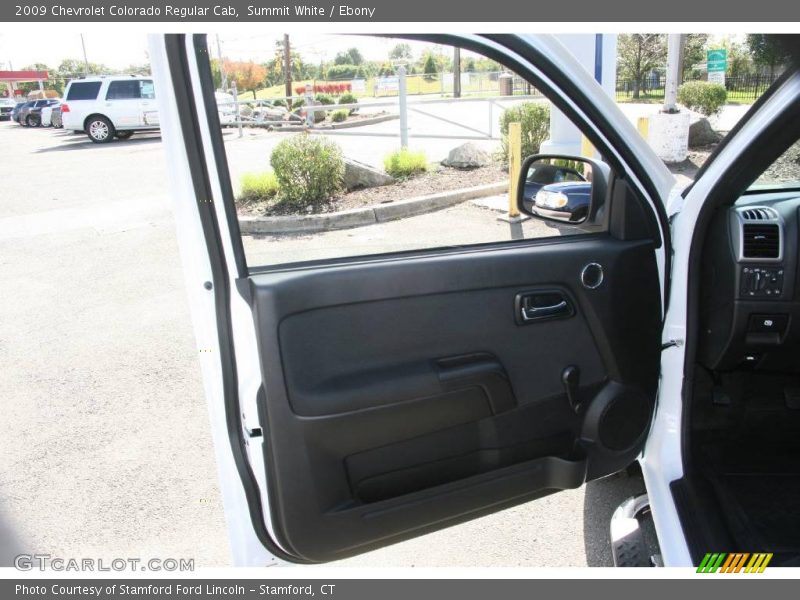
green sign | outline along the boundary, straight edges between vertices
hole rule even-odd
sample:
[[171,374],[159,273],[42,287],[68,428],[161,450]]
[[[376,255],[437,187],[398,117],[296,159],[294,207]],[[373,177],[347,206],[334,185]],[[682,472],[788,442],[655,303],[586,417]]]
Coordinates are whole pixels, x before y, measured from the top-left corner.
[[714,72],[725,72],[727,67],[727,49],[722,48],[720,49],[711,49],[707,50],[707,70],[709,73]]

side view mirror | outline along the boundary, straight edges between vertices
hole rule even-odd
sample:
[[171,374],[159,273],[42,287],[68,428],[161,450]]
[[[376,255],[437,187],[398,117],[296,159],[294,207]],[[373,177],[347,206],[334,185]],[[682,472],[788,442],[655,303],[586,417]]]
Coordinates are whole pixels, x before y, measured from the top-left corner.
[[587,158],[562,155],[531,155],[523,161],[517,188],[517,205],[520,212],[540,219],[578,225],[587,221],[594,221],[603,205],[606,195],[610,169],[605,163]]

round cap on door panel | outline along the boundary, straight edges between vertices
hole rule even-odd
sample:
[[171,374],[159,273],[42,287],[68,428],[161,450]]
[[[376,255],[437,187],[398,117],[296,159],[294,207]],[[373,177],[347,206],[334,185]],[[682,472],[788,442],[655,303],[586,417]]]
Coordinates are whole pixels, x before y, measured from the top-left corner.
[[583,286],[589,289],[597,289],[603,282],[604,278],[604,274],[602,265],[593,262],[586,265],[581,272],[580,277]]

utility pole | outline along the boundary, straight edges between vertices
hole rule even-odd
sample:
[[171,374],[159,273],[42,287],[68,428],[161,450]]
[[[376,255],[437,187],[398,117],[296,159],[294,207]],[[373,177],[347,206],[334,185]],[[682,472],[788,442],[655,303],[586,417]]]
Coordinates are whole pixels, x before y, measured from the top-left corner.
[[406,73],[406,69],[404,65],[400,64],[397,70],[399,87],[399,112],[400,128],[401,148],[408,148],[408,143],[407,90]]
[[285,94],[287,98],[287,106],[291,111],[292,82],[291,67],[291,53],[289,35],[284,33],[284,60],[285,82]]
[[83,34],[80,34],[81,41],[84,59],[84,63],[85,69],[84,75],[88,76],[89,74],[89,64],[87,56],[85,43],[84,36]]
[[680,42],[679,65],[678,85],[684,84],[684,64],[686,44],[687,38],[687,34],[680,34]]
[[665,89],[665,100],[662,112],[667,113],[673,113],[677,112],[677,92],[679,77],[679,73],[681,69],[680,57],[681,51],[680,52],[682,34],[668,34],[668,42],[667,67]]
[[219,35],[217,33],[216,37],[217,51],[220,71],[221,77],[221,88],[223,91],[227,91],[227,76],[225,71]]
[[454,98],[461,98],[461,71],[460,48],[456,46],[454,48],[453,68],[454,86]]

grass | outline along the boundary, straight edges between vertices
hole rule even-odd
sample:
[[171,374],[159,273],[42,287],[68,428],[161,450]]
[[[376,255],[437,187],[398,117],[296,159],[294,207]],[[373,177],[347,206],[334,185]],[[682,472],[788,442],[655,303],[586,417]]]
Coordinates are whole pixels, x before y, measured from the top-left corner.
[[426,171],[428,167],[428,163],[425,153],[421,151],[412,151],[405,148],[388,154],[384,159],[384,167],[387,173],[396,178],[406,178]]
[[336,122],[341,122],[345,121],[348,117],[351,112],[347,109],[338,109],[340,110],[333,111],[331,115],[331,121]]
[[244,205],[248,205],[270,201],[275,197],[279,189],[278,181],[273,171],[269,171],[256,173],[254,172],[245,173],[241,176],[240,183],[240,194],[238,198],[239,202]]

